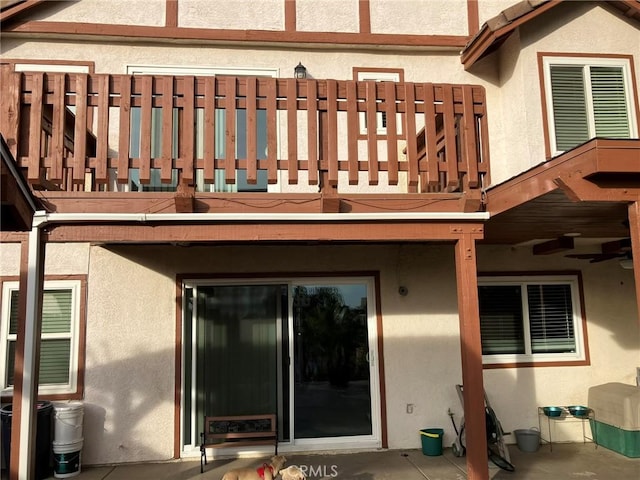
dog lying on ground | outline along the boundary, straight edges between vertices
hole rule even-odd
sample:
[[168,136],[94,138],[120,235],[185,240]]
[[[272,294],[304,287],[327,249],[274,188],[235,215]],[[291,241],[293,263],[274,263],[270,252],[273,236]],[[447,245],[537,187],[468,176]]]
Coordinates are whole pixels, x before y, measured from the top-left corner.
[[306,477],[300,468],[296,466],[290,466],[281,470],[280,473],[283,480],[305,480]]
[[244,468],[234,469],[225,473],[221,480],[274,480],[285,464],[286,458],[278,455],[271,458],[270,463],[265,463],[261,466],[257,468]]

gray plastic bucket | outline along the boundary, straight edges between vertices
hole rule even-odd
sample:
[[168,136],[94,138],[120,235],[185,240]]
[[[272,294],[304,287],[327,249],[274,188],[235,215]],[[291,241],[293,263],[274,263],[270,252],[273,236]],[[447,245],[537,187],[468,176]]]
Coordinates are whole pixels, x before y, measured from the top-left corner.
[[533,429],[518,429],[514,431],[518,448],[523,452],[531,453],[535,452],[539,449],[540,443],[540,431],[532,428]]

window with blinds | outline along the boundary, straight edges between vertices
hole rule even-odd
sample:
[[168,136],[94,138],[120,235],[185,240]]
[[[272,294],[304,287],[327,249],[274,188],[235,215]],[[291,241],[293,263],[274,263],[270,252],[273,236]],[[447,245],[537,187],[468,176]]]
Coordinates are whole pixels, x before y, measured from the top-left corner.
[[582,343],[582,327],[579,297],[578,279],[574,277],[559,278],[555,277],[521,278],[513,277],[479,279],[479,305],[481,332],[481,340],[484,363],[506,363],[584,360],[585,355]]
[[548,121],[550,132],[551,150],[554,155],[567,151],[595,137],[610,138],[637,138],[637,123],[632,106],[633,90],[630,73],[630,65],[628,59],[544,57],[544,68]]
[[[78,297],[80,289],[80,281],[45,282],[42,303],[42,321],[39,374],[39,384],[43,393],[64,393],[74,391],[76,383],[77,355],[77,335],[79,318]],[[3,291],[2,339],[6,346],[5,353],[0,364],[2,372],[3,392],[14,386],[14,376],[15,356],[19,321],[18,312],[19,291],[17,282],[5,282]]]

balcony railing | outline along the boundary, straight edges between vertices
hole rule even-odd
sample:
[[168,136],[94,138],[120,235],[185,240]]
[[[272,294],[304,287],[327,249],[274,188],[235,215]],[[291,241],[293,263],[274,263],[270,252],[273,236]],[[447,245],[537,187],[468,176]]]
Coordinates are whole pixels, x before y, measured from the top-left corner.
[[209,191],[217,191],[215,186],[235,184],[241,171],[246,185],[279,184],[282,191],[303,184],[321,191],[356,185],[369,193],[376,193],[376,185],[397,186],[398,192],[467,192],[488,183],[489,165],[486,111],[484,90],[481,86],[421,83],[364,82],[352,81],[250,77],[142,76],[98,74],[11,72],[5,66],[2,73],[2,118],[0,128],[29,183],[40,189],[98,191],[123,190],[135,180],[139,186],[208,185]]

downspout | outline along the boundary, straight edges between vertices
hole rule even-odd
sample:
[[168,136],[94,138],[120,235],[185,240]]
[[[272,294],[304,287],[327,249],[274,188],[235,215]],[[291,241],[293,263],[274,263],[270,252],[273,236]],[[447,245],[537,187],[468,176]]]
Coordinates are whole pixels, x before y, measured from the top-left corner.
[[37,421],[36,403],[38,395],[38,375],[41,327],[42,299],[42,289],[44,274],[44,245],[42,241],[42,212],[35,212],[32,222],[32,228],[29,234],[28,247],[26,306],[24,334],[23,366],[21,374],[21,384],[17,399],[20,405],[19,426],[19,455],[17,469],[10,472],[12,480],[16,478],[27,480],[34,477],[34,464],[31,460],[35,457],[36,419]]
[[20,416],[19,480],[29,480],[34,443],[30,440],[36,437],[31,435],[35,430],[35,403],[37,399],[37,384],[35,380],[39,359],[36,355],[40,340],[40,327],[37,322],[41,317],[40,287],[38,289],[38,278],[44,274],[41,267],[44,263],[44,251],[41,247],[42,228],[53,223],[66,224],[70,223],[103,222],[136,223],[171,222],[248,222],[263,221],[268,222],[287,221],[294,222],[327,221],[333,222],[389,220],[404,221],[417,220],[430,221],[468,221],[475,222],[488,220],[491,215],[487,212],[398,212],[354,213],[312,213],[308,214],[286,213],[259,214],[253,213],[168,213],[134,214],[88,213],[48,213],[38,210],[34,215],[29,240],[27,295],[27,306],[25,338],[25,361],[23,371],[23,389],[20,401],[22,412]]

